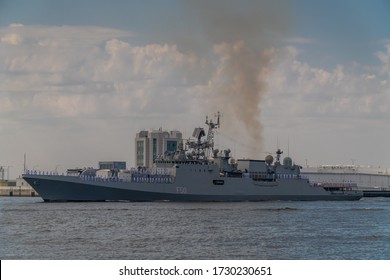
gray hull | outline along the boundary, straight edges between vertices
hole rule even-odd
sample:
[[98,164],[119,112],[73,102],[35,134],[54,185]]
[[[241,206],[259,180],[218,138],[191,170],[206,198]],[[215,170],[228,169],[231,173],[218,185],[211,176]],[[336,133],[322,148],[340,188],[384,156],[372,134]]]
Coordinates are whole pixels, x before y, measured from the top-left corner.
[[[288,157],[283,160],[283,165],[280,161],[281,149],[277,150],[275,164],[273,157],[268,155],[265,160],[254,160],[248,159],[236,160],[230,157],[230,149],[220,151],[214,148],[214,132],[220,125],[220,115],[218,111],[216,123],[207,118],[205,123],[209,128],[207,133],[200,127],[195,128],[193,135],[197,139],[184,141],[177,148],[175,152],[156,156],[152,168],[148,168],[141,162],[137,168],[122,170],[115,168],[94,170],[90,168],[81,170],[68,170],[67,176],[52,175],[52,173],[28,172],[22,176],[40,195],[46,201],[191,201],[248,201],[291,200],[309,201],[318,200],[359,200],[364,194],[360,191],[354,191],[341,188],[334,189],[311,186],[307,179],[302,179],[300,175],[300,166],[293,164],[292,159]],[[139,142],[144,146],[145,139]],[[207,139],[203,141],[202,137],[207,135]],[[153,141],[157,144],[157,137]]]
[[175,182],[169,183],[141,183],[131,182],[86,180],[80,177],[70,176],[46,175],[24,175],[23,177],[40,195],[44,201],[154,201],[257,201],[280,200],[312,201],[317,200],[358,200],[363,196],[362,192],[356,191],[338,191],[331,192],[319,187],[310,186],[306,180],[302,179],[280,179],[272,182],[260,181],[255,181],[249,178],[218,178],[224,185],[216,185],[211,177],[203,176],[189,180],[186,178],[177,178]]

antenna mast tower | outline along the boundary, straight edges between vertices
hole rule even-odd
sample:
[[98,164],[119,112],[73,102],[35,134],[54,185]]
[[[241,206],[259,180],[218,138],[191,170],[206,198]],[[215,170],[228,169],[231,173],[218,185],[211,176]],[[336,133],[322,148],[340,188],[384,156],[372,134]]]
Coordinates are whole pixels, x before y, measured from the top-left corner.
[[[188,155],[197,160],[205,160],[211,157],[213,152],[214,144],[214,139],[215,129],[220,128],[220,119],[221,115],[219,112],[214,116],[217,117],[217,121],[209,120],[206,115],[206,120],[205,124],[207,124],[209,128],[208,129],[207,136],[204,129],[199,127],[195,128],[192,136],[196,138],[196,140],[187,140],[187,147],[192,150]],[[206,136],[206,140],[202,141],[202,137]]]
[[211,156],[213,148],[214,148],[214,137],[215,131],[213,130],[220,128],[220,119],[221,115],[219,111],[215,116],[217,119],[216,123],[213,122],[213,120],[208,120],[208,116],[206,116],[206,120],[205,124],[209,126],[208,132],[207,135],[207,139],[208,147],[206,156],[209,157]]

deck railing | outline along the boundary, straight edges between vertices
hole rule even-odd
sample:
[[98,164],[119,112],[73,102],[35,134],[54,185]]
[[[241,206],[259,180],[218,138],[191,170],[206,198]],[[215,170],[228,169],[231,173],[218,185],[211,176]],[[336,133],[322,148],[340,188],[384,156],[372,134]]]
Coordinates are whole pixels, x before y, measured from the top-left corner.
[[175,177],[170,175],[166,175],[154,174],[152,175],[148,173],[138,172],[134,172],[126,173],[129,175],[120,177],[116,176],[99,176],[81,175],[77,176],[69,175],[65,175],[64,173],[60,174],[57,172],[46,171],[30,170],[26,170],[25,174],[28,175],[56,176],[67,176],[78,177],[84,181],[107,182],[123,182],[146,183],[174,183]]

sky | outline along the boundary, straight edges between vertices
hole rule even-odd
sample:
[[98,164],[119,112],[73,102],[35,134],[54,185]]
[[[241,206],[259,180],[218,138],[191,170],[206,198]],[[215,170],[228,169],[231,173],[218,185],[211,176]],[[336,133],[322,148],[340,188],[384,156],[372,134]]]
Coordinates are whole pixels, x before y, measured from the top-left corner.
[[190,137],[194,127],[204,127],[205,115],[212,117],[218,111],[222,112],[221,128],[216,136],[216,149],[230,148],[234,157],[260,159],[280,148],[298,164],[315,166],[322,164],[354,164],[390,167],[390,123],[390,2],[385,0],[356,1],[288,0],[265,1],[245,0],[240,1],[150,0],[76,0],[61,1],[49,0],[0,0],[0,166],[9,167],[11,179],[21,175],[25,153],[28,169],[64,172],[67,168],[97,166],[98,161],[115,160],[126,161],[129,167],[134,166],[134,140],[136,132],[145,129],[181,130],[185,137]]

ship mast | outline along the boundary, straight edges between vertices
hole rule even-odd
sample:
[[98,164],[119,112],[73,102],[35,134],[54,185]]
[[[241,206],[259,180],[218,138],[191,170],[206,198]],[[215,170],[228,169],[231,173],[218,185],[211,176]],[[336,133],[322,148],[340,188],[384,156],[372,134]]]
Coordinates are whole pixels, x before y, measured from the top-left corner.
[[213,120],[208,121],[208,116],[206,116],[206,120],[205,124],[209,126],[208,132],[207,134],[207,138],[206,142],[208,143],[206,152],[206,156],[208,159],[211,155],[214,147],[214,138],[215,130],[219,128],[220,128],[220,119],[221,115],[219,111],[215,116],[217,119],[216,123],[213,122]]
[[276,157],[276,161],[275,165],[280,165],[280,158],[282,153],[283,155],[283,151],[282,151],[278,148],[276,152],[277,156]]
[[[209,120],[207,115],[205,124],[208,125],[208,129],[207,136],[204,129],[200,127],[194,129],[193,136],[197,140],[187,140],[187,146],[190,151],[187,155],[192,159],[201,160],[206,160],[211,157],[213,153],[214,143],[214,138],[215,130],[220,127],[220,119],[221,115],[219,111],[214,117],[217,117],[217,121]],[[202,137],[206,136],[206,140],[202,141]]]

